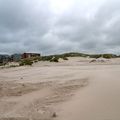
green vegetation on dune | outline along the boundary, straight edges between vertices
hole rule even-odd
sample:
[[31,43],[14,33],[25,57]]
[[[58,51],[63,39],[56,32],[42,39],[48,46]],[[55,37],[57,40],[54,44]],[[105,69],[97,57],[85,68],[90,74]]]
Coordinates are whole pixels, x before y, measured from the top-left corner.
[[24,59],[22,60],[21,60],[19,64],[20,66],[29,65],[31,66],[33,63],[34,62],[30,59]]
[[114,54],[90,54],[78,53],[73,52],[69,53],[61,54],[64,55],[66,57],[87,57],[94,58],[98,58],[102,57],[107,59],[120,57],[120,56],[118,56]]
[[92,58],[98,58],[102,57],[107,59],[116,58],[119,56],[112,54],[96,54],[94,55],[89,55],[91,59]]
[[41,56],[39,59],[39,61],[46,61],[55,62],[59,62],[59,60],[60,58],[64,60],[68,60],[67,56],[66,56],[62,54],[60,55],[53,55],[45,56]]
[[[30,66],[34,63],[38,62],[39,61],[44,61],[55,62],[57,63],[61,60],[59,59],[68,60],[69,57],[86,57],[98,59],[96,58],[102,58],[100,57],[107,59],[115,58],[119,58],[120,56],[118,56],[114,54],[87,54],[75,52],[69,52],[71,53],[58,54],[54,55],[42,56],[38,57],[34,57],[23,59],[22,58],[19,62],[19,66],[30,65]],[[4,65],[8,62],[5,61],[5,62],[2,63],[1,61],[0,66],[6,66]],[[10,66],[13,67],[15,66]]]
[[31,65],[36,62],[41,61],[43,61],[56,62],[56,63],[60,61],[59,60],[60,58],[64,60],[68,60],[68,57],[84,57],[97,58],[95,59],[102,57],[107,59],[116,58],[119,56],[112,54],[90,54],[92,55],[88,54],[78,53],[74,52],[70,52],[70,53],[59,54],[53,55],[43,56],[39,57],[35,57],[27,59],[21,60],[20,65],[20,66],[27,65]]
[[71,53],[67,53],[61,54],[65,57],[86,57],[90,55],[81,53],[73,52],[69,52]]

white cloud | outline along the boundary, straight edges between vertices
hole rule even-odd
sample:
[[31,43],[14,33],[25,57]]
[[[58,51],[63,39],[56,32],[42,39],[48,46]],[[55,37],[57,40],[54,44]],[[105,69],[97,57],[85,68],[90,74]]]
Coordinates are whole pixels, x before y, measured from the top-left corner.
[[57,14],[61,14],[68,10],[72,7],[73,3],[74,3],[73,0],[50,0],[50,2],[53,13]]

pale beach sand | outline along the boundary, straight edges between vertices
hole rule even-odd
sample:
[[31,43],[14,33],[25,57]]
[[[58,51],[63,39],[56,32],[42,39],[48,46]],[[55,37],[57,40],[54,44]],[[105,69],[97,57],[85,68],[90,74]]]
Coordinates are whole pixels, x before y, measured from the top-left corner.
[[120,120],[120,103],[119,105],[120,97],[120,59],[115,59],[107,60],[103,62],[98,61],[91,63],[89,62],[93,59],[87,58],[69,58],[69,61],[62,61],[59,63],[40,62],[35,64],[31,67],[20,67],[4,69],[0,69],[0,120],[7,120],[11,119],[18,120],[53,120],[51,119],[58,120]]

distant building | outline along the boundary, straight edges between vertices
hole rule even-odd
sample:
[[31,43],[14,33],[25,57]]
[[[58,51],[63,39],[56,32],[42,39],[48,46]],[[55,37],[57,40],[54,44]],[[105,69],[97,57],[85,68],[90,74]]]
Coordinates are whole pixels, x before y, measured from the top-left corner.
[[8,55],[0,55],[0,64],[2,64],[6,63],[10,61],[10,56]]
[[20,61],[22,57],[21,54],[15,54],[11,55],[11,61],[15,61],[16,62]]
[[20,56],[22,56],[22,59],[34,57],[40,57],[41,55],[37,53],[24,53]]

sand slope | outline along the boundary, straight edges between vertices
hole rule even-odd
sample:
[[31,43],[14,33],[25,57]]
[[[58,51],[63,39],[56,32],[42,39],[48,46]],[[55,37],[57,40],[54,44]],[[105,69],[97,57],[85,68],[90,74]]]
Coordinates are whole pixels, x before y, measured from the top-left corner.
[[23,67],[4,69],[0,69],[0,120],[6,120],[10,119],[19,120],[54,120],[52,119],[61,120],[116,120],[120,120],[120,103],[119,105],[120,97],[120,79],[119,81],[120,75],[120,59],[113,59],[105,62],[99,63],[101,62],[90,63],[91,59],[87,58],[69,58],[69,61],[63,61],[59,63],[40,62],[36,64],[31,67]]
[[119,66],[113,66],[112,68],[110,67],[99,68],[99,69],[91,71],[91,76],[90,83],[86,88],[81,91],[78,91],[75,96],[74,96],[70,102],[65,103],[58,107],[61,107],[60,117],[58,120],[80,120],[80,119],[85,120],[120,120],[120,106],[119,102],[120,100],[120,73],[119,75],[120,71]]

